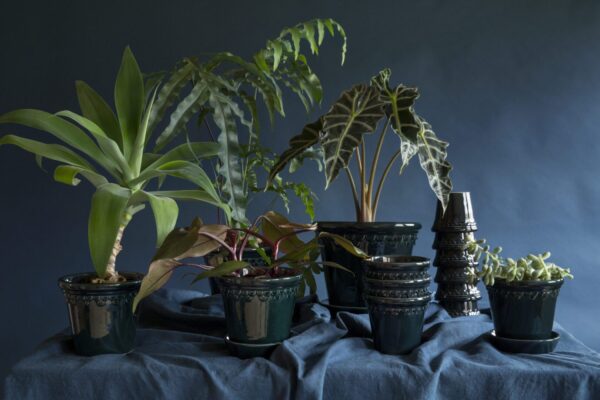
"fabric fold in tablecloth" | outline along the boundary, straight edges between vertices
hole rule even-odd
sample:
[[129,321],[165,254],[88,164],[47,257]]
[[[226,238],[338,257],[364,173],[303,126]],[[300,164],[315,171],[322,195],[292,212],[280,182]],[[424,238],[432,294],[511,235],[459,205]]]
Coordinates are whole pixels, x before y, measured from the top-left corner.
[[493,325],[488,315],[452,318],[437,304],[431,304],[427,311],[422,345],[406,356],[383,355],[373,349],[368,315],[357,315],[341,312],[333,320],[328,310],[317,304],[304,304],[297,310],[300,317],[293,327],[293,336],[273,351],[269,359],[257,358],[244,360],[230,356],[224,343],[225,325],[221,296],[207,296],[195,291],[177,290],[161,290],[142,303],[136,349],[129,354],[82,357],[74,354],[67,333],[60,334],[45,341],[34,353],[17,364],[5,381],[5,399],[332,399],[575,399],[600,399],[600,355],[584,345],[557,324],[554,329],[562,335],[555,353],[542,355],[517,355],[501,353],[491,345],[487,336]]

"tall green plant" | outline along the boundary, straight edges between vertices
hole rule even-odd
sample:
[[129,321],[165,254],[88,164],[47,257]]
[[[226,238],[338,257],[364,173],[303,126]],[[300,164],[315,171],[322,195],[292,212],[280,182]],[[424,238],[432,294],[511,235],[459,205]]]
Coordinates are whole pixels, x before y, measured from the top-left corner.
[[[272,124],[276,115],[285,116],[282,88],[288,88],[301,100],[307,110],[321,102],[323,90],[320,80],[310,67],[303,49],[307,44],[312,54],[317,54],[327,32],[333,37],[337,32],[342,38],[342,64],[346,54],[346,37],[343,27],[331,19],[313,19],[282,31],[278,37],[267,41],[266,46],[257,52],[248,60],[228,52],[219,53],[204,59],[192,58],[184,59],[172,73],[165,77],[165,82],[157,96],[156,106],[149,119],[150,129],[155,129],[166,111],[171,108],[177,98],[184,99],[176,106],[169,122],[161,131],[156,142],[155,150],[160,150],[185,130],[189,121],[197,115],[199,124],[207,126],[210,131],[216,126],[217,133],[213,138],[219,145],[216,186],[224,202],[228,203],[232,213],[227,223],[248,226],[249,221],[246,215],[248,201],[252,193],[270,191],[280,195],[285,202],[290,191],[299,196],[312,218],[312,193],[305,184],[284,181],[275,175],[267,184],[259,184],[260,170],[272,168],[274,155],[270,150],[261,145],[258,110],[261,103],[266,108]],[[311,157],[315,152],[306,151],[303,157]]]
[[[54,172],[54,180],[74,187],[80,183],[80,177],[89,181],[97,189],[92,197],[88,228],[88,235],[91,258],[100,282],[114,282],[120,279],[115,266],[117,256],[121,250],[121,241],[124,230],[132,217],[149,203],[156,222],[157,248],[175,225],[178,214],[177,200],[190,200],[206,202],[215,205],[230,215],[230,208],[222,202],[208,175],[195,161],[216,156],[220,149],[217,144],[209,142],[191,142],[173,148],[163,153],[144,152],[151,133],[150,125],[157,122],[156,109],[162,105],[156,98],[157,91],[161,92],[165,85],[159,88],[153,80],[144,80],[136,60],[130,49],[125,48],[114,88],[115,114],[104,99],[86,83],[78,81],[76,87],[81,114],[70,111],[61,111],[55,114],[33,109],[20,109],[0,116],[0,123],[22,125],[48,132],[63,144],[50,144],[13,135],[6,135],[0,139],[0,145],[11,144],[35,154],[39,165],[44,157],[59,162]],[[184,179],[198,187],[191,190],[176,190],[170,191],[148,190],[148,184],[156,178],[161,181],[168,176]]]
[[[375,220],[381,194],[385,180],[397,160],[401,159],[400,174],[414,156],[418,156],[422,168],[426,173],[431,188],[445,209],[452,186],[449,174],[452,167],[447,160],[447,143],[438,139],[427,122],[414,111],[414,104],[419,95],[417,89],[400,85],[392,87],[389,81],[391,74],[390,69],[385,69],[372,78],[370,84],[359,84],[343,92],[327,113],[315,121],[305,126],[300,134],[290,140],[288,149],[282,153],[270,173],[271,180],[285,168],[288,163],[293,162],[314,146],[320,146],[324,154],[326,188],[335,180],[341,171],[345,172],[352,190],[357,222],[369,222]],[[385,165],[383,172],[377,181],[377,168],[386,135],[391,128],[400,140],[400,146]],[[375,133],[381,127],[378,142],[369,166],[365,142],[366,136]],[[353,155],[357,163],[358,179],[355,179],[349,165]]]

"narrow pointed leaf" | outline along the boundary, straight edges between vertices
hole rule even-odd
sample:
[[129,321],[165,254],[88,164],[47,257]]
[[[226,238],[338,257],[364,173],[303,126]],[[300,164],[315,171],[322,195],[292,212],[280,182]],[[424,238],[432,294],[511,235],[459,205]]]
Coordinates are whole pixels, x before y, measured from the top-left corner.
[[122,151],[122,141],[121,132],[118,121],[113,111],[104,99],[86,83],[82,81],[76,81],[76,90],[81,112],[84,117],[92,121],[102,129],[106,134],[110,138],[117,143]]
[[177,204],[174,200],[168,197],[158,196],[149,192],[144,192],[146,195],[150,204],[154,215],[156,227],[157,235],[156,247],[158,247],[162,244],[168,233],[172,231],[176,224],[179,211]]
[[129,160],[138,132],[139,126],[141,122],[145,101],[144,84],[142,75],[136,60],[128,46],[124,51],[120,68],[117,76],[114,93],[115,100],[115,104],[122,135],[123,147],[125,157]]
[[149,164],[143,168],[145,170],[156,169],[162,165],[174,161],[188,161],[193,162],[214,157],[218,155],[220,147],[217,143],[211,142],[191,142],[182,144],[161,155],[149,153],[144,154],[145,160],[142,164]]
[[354,256],[362,258],[368,258],[368,255],[359,248],[354,245],[351,241],[341,236],[334,234],[326,232],[322,232],[319,234],[319,238],[327,238],[332,240],[338,245]]
[[6,135],[0,139],[0,146],[8,144],[17,146],[39,157],[47,158],[56,161],[88,169],[94,171],[94,168],[83,158],[65,146],[54,144],[49,144],[13,135]]
[[226,261],[216,267],[212,269],[207,270],[199,274],[194,280],[194,282],[210,277],[218,277],[228,275],[232,273],[242,269],[251,266],[247,261],[230,260],[232,261]]
[[266,238],[274,242],[285,236],[287,237],[280,242],[280,250],[287,254],[291,253],[304,247],[305,243],[300,240],[297,235],[293,234],[295,229],[290,225],[290,221],[282,215],[270,210],[264,216],[261,222],[261,229]]
[[169,259],[159,259],[151,262],[146,275],[143,279],[139,290],[134,299],[132,306],[134,313],[141,300],[142,300],[166,284],[172,275],[173,270],[183,264],[171,258]]
[[66,184],[71,186],[75,186],[79,184],[81,180],[76,176],[80,175],[84,177],[97,188],[105,184],[109,183],[106,178],[88,169],[71,165],[60,165],[55,169],[54,174],[54,179],[58,182]]

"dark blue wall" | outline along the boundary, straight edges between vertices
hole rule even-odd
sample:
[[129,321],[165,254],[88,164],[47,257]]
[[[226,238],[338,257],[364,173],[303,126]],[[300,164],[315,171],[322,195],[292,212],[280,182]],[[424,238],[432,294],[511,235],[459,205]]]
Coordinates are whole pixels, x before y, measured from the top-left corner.
[[[557,263],[572,267],[576,279],[563,287],[556,319],[594,349],[600,350],[597,290],[600,275],[597,256],[600,216],[599,200],[600,108],[600,4],[596,1],[376,1],[233,1],[56,2],[27,1],[4,4],[0,29],[0,113],[25,106],[49,110],[76,109],[73,81],[83,79],[109,98],[123,47],[131,45],[144,71],[169,68],[179,57],[225,49],[248,56],[283,27],[317,16],[331,16],[345,25],[349,38],[347,65],[340,67],[337,49],[330,40],[313,64],[326,86],[325,106],[335,99],[341,90],[366,79],[386,65],[392,67],[394,80],[418,86],[422,92],[417,111],[430,121],[438,135],[451,143],[449,158],[454,165],[453,179],[457,191],[471,191],[481,236],[503,245],[508,255],[551,249]],[[64,302],[55,282],[60,275],[91,269],[87,248],[86,226],[91,186],[73,188],[53,183],[50,174],[39,171],[31,155],[9,147],[0,149],[0,237],[2,245],[0,360],[0,375],[43,339],[68,325]],[[415,253],[432,257],[430,230],[435,202],[420,168],[414,163],[401,179],[390,179],[378,219],[420,221],[426,228],[421,234]],[[143,271],[154,249],[153,223],[147,210],[128,227],[119,269]],[[306,167],[300,175],[319,194],[318,219],[353,219],[353,209],[345,182],[340,180],[324,193],[322,176]],[[278,121],[266,140],[279,151],[308,119],[299,102],[290,99],[287,119]],[[197,213],[210,220],[213,211],[185,204],[180,221],[185,224]],[[27,131],[0,127],[0,134]],[[304,218],[298,207],[292,215]],[[185,279],[177,279],[176,285],[185,286]],[[389,151],[398,145],[391,141]]]

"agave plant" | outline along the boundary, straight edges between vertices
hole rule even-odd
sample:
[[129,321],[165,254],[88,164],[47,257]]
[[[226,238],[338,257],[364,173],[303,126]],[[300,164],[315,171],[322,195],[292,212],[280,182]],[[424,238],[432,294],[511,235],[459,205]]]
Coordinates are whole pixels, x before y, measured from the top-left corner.
[[[22,125],[44,131],[58,139],[64,144],[50,144],[13,135],[6,135],[0,139],[0,145],[13,144],[35,155],[39,165],[44,157],[59,162],[54,172],[54,179],[61,183],[74,186],[79,185],[81,176],[97,188],[92,198],[88,229],[88,237],[91,256],[98,278],[95,282],[115,282],[121,279],[115,268],[116,257],[121,250],[121,241],[124,230],[132,217],[149,203],[156,220],[157,247],[176,224],[178,213],[177,200],[194,200],[210,203],[223,209],[226,214],[230,214],[230,208],[222,202],[206,172],[194,162],[198,159],[213,157],[219,152],[219,145],[209,142],[191,142],[175,147],[164,153],[145,151],[153,129],[159,119],[158,108],[164,105],[155,98],[158,88],[151,78],[144,81],[136,60],[130,49],[126,47],[116,79],[114,94],[116,116],[104,99],[86,83],[77,81],[76,88],[81,114],[69,111],[61,111],[55,114],[33,109],[20,109],[0,116],[0,123]],[[167,191],[148,190],[148,184],[156,178],[161,182],[168,176],[181,178],[194,184],[195,189]]]
[[470,267],[468,271],[471,282],[476,282],[480,277],[487,286],[493,286],[496,279],[501,279],[509,282],[532,281],[547,281],[567,278],[573,279],[570,269],[561,267],[551,262],[547,261],[551,255],[550,251],[542,254],[530,254],[515,260],[511,258],[505,258],[500,255],[502,248],[500,247],[491,248],[484,238],[476,241],[472,241],[468,244],[467,251],[474,256],[475,263],[483,258],[480,271]]
[[[419,95],[416,88],[407,87],[401,84],[395,87],[390,86],[391,70],[385,69],[372,78],[370,84],[359,84],[343,92],[327,113],[315,121],[305,126],[300,134],[290,140],[288,149],[280,155],[279,159],[270,172],[270,179],[274,179],[285,167],[288,163],[293,162],[314,146],[320,146],[324,154],[326,188],[330,185],[342,170],[346,173],[352,191],[357,221],[362,222],[370,222],[375,220],[383,185],[395,162],[401,158],[400,174],[414,156],[418,155],[421,166],[426,173],[432,190],[445,208],[452,188],[449,173],[452,167],[447,160],[447,143],[437,138],[429,124],[414,111],[414,104]],[[377,182],[377,167],[386,135],[390,128],[400,140],[400,146],[387,163]],[[367,136],[377,131],[381,127],[379,137],[369,170],[365,140]],[[353,177],[349,164],[354,154],[357,163],[358,179]]]
[[[278,176],[273,176],[266,185],[258,182],[262,169],[270,170],[274,163],[274,153],[260,144],[258,106],[261,102],[268,112],[272,124],[276,115],[285,116],[282,87],[286,87],[298,96],[307,110],[321,102],[323,91],[319,78],[311,69],[302,48],[303,43],[309,47],[312,54],[317,54],[327,32],[332,36],[337,32],[343,40],[342,59],[343,65],[346,49],[346,37],[343,27],[332,19],[314,19],[283,30],[277,38],[268,41],[265,47],[257,52],[248,60],[227,52],[215,54],[205,59],[191,58],[184,59],[173,72],[164,78],[164,83],[157,96],[156,106],[151,115],[161,116],[178,98],[182,98],[172,113],[170,121],[160,134],[154,150],[158,151],[186,130],[187,123],[197,115],[199,126],[205,126],[219,147],[216,169],[216,187],[224,202],[228,203],[232,217],[227,219],[227,223],[247,227],[250,223],[246,213],[248,202],[252,194],[267,191],[273,192],[280,196],[287,206],[287,193],[291,191],[302,200],[309,215],[313,216],[313,194],[305,184],[284,181]],[[299,156],[298,160],[319,154],[308,149]],[[216,135],[211,134],[214,127],[218,131]],[[243,136],[240,128],[247,131]]]
[[[160,288],[167,282],[175,269],[186,266],[202,269],[193,282],[209,277],[230,276],[247,276],[259,279],[266,276],[277,277],[292,269],[303,275],[298,294],[303,295],[308,284],[311,293],[316,293],[316,283],[314,275],[320,273],[322,266],[334,267],[351,272],[338,264],[333,262],[318,261],[319,253],[319,238],[326,237],[330,238],[347,251],[360,258],[368,258],[366,254],[356,247],[348,240],[338,235],[322,232],[308,242],[304,242],[297,236],[302,233],[316,231],[316,224],[299,224],[288,221],[285,217],[271,210],[265,214],[260,216],[246,229],[218,224],[203,224],[199,218],[195,219],[189,227],[174,229],[167,237],[153,258],[133,305],[134,311],[141,300]],[[271,258],[259,246],[259,252],[266,262],[267,267],[253,267],[243,259],[244,250],[251,240],[258,240],[262,245],[273,249]],[[201,257],[219,249],[227,254],[217,266],[194,263],[189,259]]]

